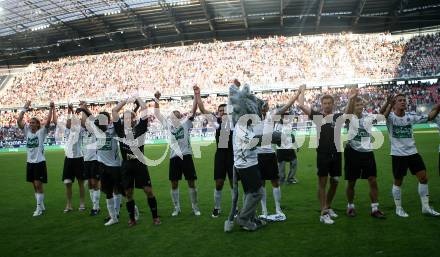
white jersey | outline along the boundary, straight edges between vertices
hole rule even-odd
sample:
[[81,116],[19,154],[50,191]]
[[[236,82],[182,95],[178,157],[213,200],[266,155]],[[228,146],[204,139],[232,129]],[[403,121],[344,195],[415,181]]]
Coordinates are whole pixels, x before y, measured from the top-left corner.
[[97,146],[98,148],[97,153],[98,161],[102,163],[107,166],[114,167],[121,166],[121,158],[119,154],[119,150],[118,141],[114,138],[116,137],[116,133],[113,125],[109,125],[105,133],[104,137],[97,136]]
[[361,118],[352,119],[349,124],[348,136],[351,138],[348,143],[353,149],[359,152],[369,152],[373,151],[371,134],[371,130],[372,126],[364,126],[367,124],[372,124],[374,117],[371,115],[366,115],[362,114]]
[[249,147],[251,141],[255,136],[254,128],[251,126],[241,126],[237,124],[234,131],[233,142],[234,164],[235,168],[242,169],[247,168],[253,166],[258,165],[257,147]]
[[97,155],[96,136],[92,133],[91,133],[87,130],[84,129],[81,145],[82,151],[84,157],[84,161],[92,161],[97,160]]
[[[440,115],[437,115],[436,119],[434,120],[438,127],[440,133]],[[439,153],[440,151],[440,144],[439,146]]]
[[281,145],[280,146],[276,146],[277,149],[293,149],[297,148],[295,146],[294,140],[292,137],[292,133],[293,133],[292,129],[292,125],[290,123],[286,124],[285,124],[278,122],[274,125],[274,131],[282,133],[281,141]]
[[265,118],[262,122],[262,134],[265,135],[271,135],[266,138],[266,136],[262,138],[262,140],[261,145],[257,147],[258,154],[266,154],[275,153],[275,152],[272,146],[273,146],[270,139],[272,139],[272,135],[274,130],[274,123],[272,117],[275,113],[275,111],[268,113]]
[[44,150],[44,142],[48,134],[48,129],[44,126],[42,127],[34,133],[32,131],[28,125],[25,125],[24,129],[24,133],[26,137],[27,158],[27,162],[30,163],[39,163],[45,161]]
[[407,113],[402,117],[400,117],[391,112],[387,120],[387,125],[389,133],[391,144],[391,155],[396,156],[407,156],[412,155],[417,153],[417,149],[413,135],[412,125],[418,123],[422,123],[427,122],[428,118],[427,115],[419,115],[415,114]]
[[170,159],[175,157],[179,157],[183,158],[184,155],[192,155],[192,150],[190,140],[190,130],[193,126],[192,119],[188,119],[182,123],[178,127],[174,127],[171,122],[167,121],[166,126],[170,133],[169,137],[170,151]]
[[68,139],[65,146],[65,154],[67,158],[78,158],[83,157],[83,152],[82,154],[81,146],[82,138],[84,133],[84,129],[78,126],[78,127],[73,128],[69,129],[66,129],[65,137]]

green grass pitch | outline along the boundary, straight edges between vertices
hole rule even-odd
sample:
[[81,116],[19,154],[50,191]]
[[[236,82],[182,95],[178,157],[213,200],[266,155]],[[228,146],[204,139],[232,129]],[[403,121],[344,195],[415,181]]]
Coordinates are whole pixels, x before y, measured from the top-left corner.
[[[282,186],[282,205],[288,218],[285,222],[269,224],[261,230],[252,233],[241,231],[237,226],[232,233],[223,233],[223,224],[230,207],[230,192],[228,188],[223,192],[223,213],[219,219],[210,218],[213,205],[213,164],[214,145],[203,148],[202,158],[195,160],[198,177],[197,185],[202,216],[196,217],[191,214],[189,198],[186,183],[180,183],[182,212],[179,217],[171,217],[172,207],[168,177],[168,160],[156,167],[149,167],[162,221],[161,226],[153,226],[144,194],[138,190],[134,194],[141,213],[141,219],[137,227],[127,228],[127,215],[124,204],[121,210],[120,224],[109,227],[103,227],[103,219],[106,215],[105,200],[101,198],[101,215],[91,218],[87,212],[78,212],[78,188],[74,186],[74,212],[64,214],[64,189],[61,178],[64,155],[62,151],[46,152],[49,182],[45,187],[45,202],[47,211],[43,216],[32,218],[35,202],[33,190],[30,184],[25,182],[25,153],[6,153],[0,155],[0,232],[0,256],[120,256],[300,256],[437,256],[440,237],[440,218],[422,216],[415,176],[407,176],[404,182],[402,196],[404,209],[411,215],[406,219],[394,216],[394,206],[391,194],[392,177],[389,150],[389,142],[385,141],[384,146],[375,152],[378,168],[378,175],[380,206],[387,216],[387,220],[375,220],[369,216],[370,206],[366,181],[358,181],[355,204],[359,215],[353,219],[344,216],[346,204],[345,191],[346,181],[341,181],[333,206],[340,215],[335,225],[324,225],[319,222],[319,206],[316,194],[317,182],[315,171],[315,149],[302,148],[298,154],[299,162],[298,173],[299,185]],[[417,147],[427,166],[432,205],[440,211],[440,180],[437,166],[439,137],[436,131],[416,134]],[[147,146],[146,155],[151,158],[156,158],[162,154],[165,146]],[[268,209],[273,212],[274,206],[271,187],[268,182]],[[90,209],[90,200],[86,192],[87,206]]]

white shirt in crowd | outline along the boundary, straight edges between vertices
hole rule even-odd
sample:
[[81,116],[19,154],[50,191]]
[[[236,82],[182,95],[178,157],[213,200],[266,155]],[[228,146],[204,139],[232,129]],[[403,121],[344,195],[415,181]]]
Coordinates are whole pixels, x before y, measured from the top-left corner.
[[387,125],[390,137],[391,145],[391,155],[396,156],[407,156],[412,155],[417,153],[417,149],[413,135],[413,130],[412,125],[414,124],[427,122],[429,116],[425,115],[420,115],[409,113],[405,113],[404,117],[400,117],[391,112],[388,117],[387,121]]
[[48,134],[48,129],[44,126],[42,127],[34,133],[33,134],[31,128],[27,125],[25,125],[24,129],[24,133],[26,137],[27,143],[26,142],[27,154],[27,162],[30,163],[39,163],[45,161],[44,150],[44,142]]

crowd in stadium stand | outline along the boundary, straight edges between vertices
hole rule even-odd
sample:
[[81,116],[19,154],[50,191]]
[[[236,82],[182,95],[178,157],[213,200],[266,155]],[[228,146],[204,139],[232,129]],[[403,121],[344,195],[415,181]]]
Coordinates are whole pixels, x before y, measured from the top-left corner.
[[131,96],[135,93],[142,97],[150,96],[158,89],[164,95],[177,95],[192,94],[192,86],[197,83],[204,92],[226,92],[232,77],[247,82],[255,88],[279,88],[302,84],[324,83],[329,84],[343,83],[347,84],[359,81],[376,80],[400,77],[425,76],[433,75],[440,72],[440,35],[416,36],[409,40],[385,34],[369,34],[365,35],[345,34],[333,35],[278,37],[231,42],[219,42],[169,48],[156,48],[134,51],[72,57],[67,57],[57,61],[35,64],[34,70],[16,77],[12,86],[0,94],[1,107],[14,107],[21,106],[24,99],[32,99],[35,104],[45,104],[50,100],[57,102],[65,102],[83,100],[98,100],[106,102]]

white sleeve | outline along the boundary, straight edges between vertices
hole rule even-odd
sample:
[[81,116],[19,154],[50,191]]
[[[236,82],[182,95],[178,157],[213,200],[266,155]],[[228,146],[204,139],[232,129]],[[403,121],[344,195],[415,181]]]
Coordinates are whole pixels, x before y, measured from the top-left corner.
[[428,115],[421,115],[413,114],[415,115],[410,115],[410,120],[411,124],[426,123],[428,120]]

